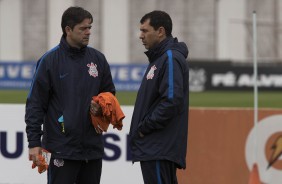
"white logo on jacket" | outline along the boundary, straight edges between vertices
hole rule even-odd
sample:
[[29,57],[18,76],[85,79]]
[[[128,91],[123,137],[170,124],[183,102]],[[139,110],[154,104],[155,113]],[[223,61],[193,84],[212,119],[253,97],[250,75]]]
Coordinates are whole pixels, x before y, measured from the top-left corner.
[[92,64],[87,64],[87,67],[89,67],[88,72],[90,76],[97,77],[98,75],[97,65],[92,62],[90,63]]
[[154,71],[157,69],[155,65],[153,65],[148,73],[146,78],[148,79],[146,80],[153,79],[154,75]]
[[54,159],[54,165],[58,167],[60,167],[64,166],[64,160],[62,159]]

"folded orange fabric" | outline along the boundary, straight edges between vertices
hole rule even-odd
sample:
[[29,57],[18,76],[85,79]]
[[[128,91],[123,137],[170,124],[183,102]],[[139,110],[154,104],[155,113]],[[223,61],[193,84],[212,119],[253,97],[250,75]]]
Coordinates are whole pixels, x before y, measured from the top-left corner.
[[38,159],[39,165],[36,165],[33,161],[32,168],[33,169],[36,167],[38,167],[38,171],[40,174],[44,172],[48,169],[48,165],[46,161],[45,162],[45,158],[41,155],[38,155]]
[[101,106],[102,112],[102,116],[95,116],[90,112],[92,123],[95,128],[99,127],[101,129],[105,132],[107,132],[107,130],[110,124],[112,124],[114,128],[118,128],[116,129],[121,130],[123,126],[122,120],[126,117],[120,107],[120,105],[117,99],[112,93],[108,92],[104,92],[102,93],[101,93],[97,96],[93,96],[92,99]]

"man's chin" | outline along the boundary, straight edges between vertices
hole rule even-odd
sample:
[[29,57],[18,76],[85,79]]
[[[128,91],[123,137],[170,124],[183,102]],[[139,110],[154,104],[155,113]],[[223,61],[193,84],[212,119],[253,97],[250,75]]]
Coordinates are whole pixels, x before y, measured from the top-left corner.
[[89,39],[83,39],[82,42],[82,44],[87,45],[89,44]]
[[145,49],[148,50],[149,50],[149,47],[146,45],[144,45]]
[[84,47],[88,45],[89,43],[89,41],[84,41],[81,45]]

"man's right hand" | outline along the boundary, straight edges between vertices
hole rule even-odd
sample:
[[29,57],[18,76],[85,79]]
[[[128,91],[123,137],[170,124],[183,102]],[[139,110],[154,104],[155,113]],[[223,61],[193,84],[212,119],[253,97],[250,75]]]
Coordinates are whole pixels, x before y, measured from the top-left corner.
[[32,160],[34,164],[38,166],[39,164],[40,166],[40,163],[38,159],[38,155],[42,154],[41,153],[41,149],[43,148],[39,147],[35,147],[33,148],[29,148],[29,159],[31,162]]
[[101,116],[102,114],[102,109],[100,105],[92,100],[91,103],[90,108],[90,112],[93,114],[91,115],[97,116]]

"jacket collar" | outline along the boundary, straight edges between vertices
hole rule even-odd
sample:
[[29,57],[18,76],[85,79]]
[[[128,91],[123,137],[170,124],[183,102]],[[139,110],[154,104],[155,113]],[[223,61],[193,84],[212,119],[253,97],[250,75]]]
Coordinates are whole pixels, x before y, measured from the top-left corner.
[[172,39],[173,41],[173,37],[169,36],[171,37],[168,37],[162,41],[157,45],[151,49],[147,50],[149,51],[144,52],[147,56],[149,60],[149,62],[152,62],[163,54],[166,50],[166,48],[168,44]]
[[70,57],[74,57],[84,55],[84,54],[86,50],[87,46],[83,47],[79,49],[74,47],[72,47],[67,43],[66,39],[62,36],[60,42],[60,46],[67,52]]

